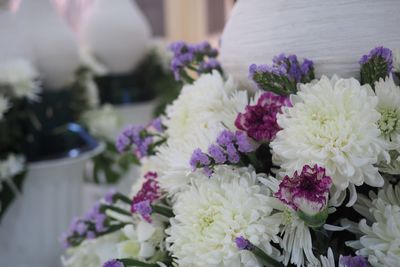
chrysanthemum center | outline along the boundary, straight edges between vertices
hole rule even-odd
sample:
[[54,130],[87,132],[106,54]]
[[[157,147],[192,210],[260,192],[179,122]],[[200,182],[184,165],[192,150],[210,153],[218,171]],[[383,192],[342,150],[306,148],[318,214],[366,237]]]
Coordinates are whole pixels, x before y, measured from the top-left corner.
[[384,109],[380,111],[381,115],[381,117],[379,121],[378,122],[379,129],[381,130],[382,134],[387,136],[391,134],[400,126],[399,119],[400,119],[398,114],[397,114],[396,110],[390,109]]
[[217,212],[214,210],[208,210],[201,214],[199,220],[200,230],[203,231],[208,228],[208,227],[214,223]]

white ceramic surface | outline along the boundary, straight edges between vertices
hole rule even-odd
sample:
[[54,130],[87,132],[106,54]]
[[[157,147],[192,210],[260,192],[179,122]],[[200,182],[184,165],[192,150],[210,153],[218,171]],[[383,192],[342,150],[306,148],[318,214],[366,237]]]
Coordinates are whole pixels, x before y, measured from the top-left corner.
[[249,65],[253,63],[260,64],[271,64],[273,56],[283,52],[296,54],[300,57],[306,57],[316,62],[316,73],[318,78],[322,74],[332,75],[337,74],[343,77],[359,76],[359,67],[358,62],[361,56],[377,46],[382,45],[392,49],[400,48],[400,1],[396,0],[323,0],[238,0],[225,27],[221,40],[221,59],[224,70],[231,74],[243,84],[249,86],[247,78]]
[[71,31],[64,20],[59,16],[50,0],[35,0],[33,1],[22,1],[21,7],[15,15],[21,28],[21,33],[25,35],[28,40],[28,44],[33,50],[33,60],[43,79],[45,87],[53,89],[58,89],[68,84],[73,80],[75,71],[78,67],[80,63],[77,43]]
[[95,149],[76,158],[64,159],[34,163],[28,166],[28,172],[23,187],[23,193],[16,198],[5,214],[0,225],[0,266],[27,267],[55,267],[60,266],[60,259],[62,248],[58,240],[61,234],[67,230],[72,217],[81,214],[81,193],[83,181],[83,172],[86,161],[103,150],[104,146],[100,145]]
[[88,12],[86,17],[84,17],[80,26],[79,34],[82,45],[88,48],[101,63],[104,64],[108,71],[112,74],[126,73],[134,69],[134,68],[146,54],[149,45],[151,33],[149,24],[134,0],[96,0]]

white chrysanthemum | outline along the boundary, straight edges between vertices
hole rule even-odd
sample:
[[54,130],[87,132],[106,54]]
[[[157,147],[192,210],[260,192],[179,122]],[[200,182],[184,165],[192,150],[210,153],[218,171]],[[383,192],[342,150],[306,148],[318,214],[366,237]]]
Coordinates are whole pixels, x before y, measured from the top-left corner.
[[218,72],[215,71],[211,74],[204,74],[191,85],[184,86],[180,95],[166,111],[166,118],[163,122],[167,128],[166,133],[169,139],[166,145],[160,149],[160,157],[165,160],[167,173],[159,179],[163,187],[169,191],[175,191],[189,182],[186,176],[190,169],[189,161],[192,153],[197,147],[206,150],[210,144],[214,142],[218,134],[226,127],[231,130],[235,130],[234,121],[238,113],[244,109],[248,101],[247,91],[237,91],[237,87],[231,78],[225,82],[223,78]]
[[35,101],[38,100],[38,94],[40,93],[41,89],[38,84],[37,79],[39,75],[35,68],[27,60],[20,59],[2,63],[0,66],[0,86],[8,86],[11,90],[10,94],[14,96],[19,98],[26,97],[27,99]]
[[90,110],[84,113],[82,118],[84,123],[87,125],[91,134],[104,138],[110,141],[114,141],[116,134],[116,129],[119,129],[121,123],[121,119],[118,115],[114,108],[110,105],[106,104],[99,109]]
[[[170,220],[171,226],[167,231],[167,242],[170,250],[180,266],[246,266],[245,262],[250,262],[256,266],[262,266],[257,262],[250,260],[246,251],[239,251],[235,244],[235,238],[241,235],[260,248],[268,254],[276,253],[269,242],[278,242],[279,222],[271,215],[272,209],[269,202],[271,198],[269,190],[259,185],[257,179],[257,174],[251,168],[238,168],[231,166],[222,165],[215,168],[214,174],[209,178],[200,171],[191,174],[192,186],[188,190],[177,194],[177,200],[172,208],[176,216]],[[242,258],[242,253],[246,254]]]
[[290,174],[308,164],[317,164],[326,168],[327,174],[331,176],[336,190],[342,191],[349,187],[354,193],[354,185],[361,186],[364,182],[372,186],[383,186],[383,180],[374,164],[378,163],[378,156],[383,153],[382,142],[379,138],[380,132],[377,125],[380,115],[376,110],[378,99],[368,85],[362,87],[356,79],[340,79],[335,76],[331,79],[324,76],[319,80],[309,84],[300,85],[299,92],[291,97],[293,107],[284,108],[283,114],[278,114],[278,123],[282,129],[271,144],[275,159],[286,173]]
[[8,110],[11,106],[9,102],[8,98],[4,97],[5,96],[0,95],[0,120],[2,120],[4,116],[4,115]]
[[163,224],[159,221],[155,221],[151,224],[141,221],[136,225],[129,224],[119,231],[91,240],[86,240],[77,247],[74,247],[67,250],[66,255],[62,257],[62,262],[65,267],[99,267],[107,261],[116,258],[132,258],[144,261],[156,261],[165,255],[165,246],[163,242],[164,238],[164,229]]
[[342,258],[342,255],[339,256],[339,263],[336,265],[333,253],[331,248],[329,247],[328,249],[327,256],[320,255],[320,264],[316,265],[310,265],[309,267],[330,267],[337,267],[335,266],[342,267],[347,267],[340,263],[340,262]]
[[370,199],[365,197],[361,197],[355,207],[358,212],[363,215],[366,219],[361,220],[356,231],[361,236],[358,240],[345,243],[357,250],[356,254],[367,257],[371,265],[376,267],[381,266],[398,266],[400,259],[400,187],[388,185],[385,188],[380,190],[378,194],[370,193]]
[[[283,203],[279,199],[275,198],[269,201],[271,206],[275,211],[273,216],[277,219],[280,226],[280,234],[282,237],[279,244],[283,251],[283,257],[284,255],[283,263],[286,264],[291,263],[297,266],[318,266],[319,262],[317,258],[314,255],[312,249],[312,241],[309,227],[300,219],[294,210]],[[273,192],[278,192],[280,181],[273,177],[269,177],[267,178],[260,178],[258,179]]]
[[7,179],[12,177],[24,171],[25,167],[25,159],[22,155],[9,154],[7,158],[3,160],[0,160],[0,181],[4,179]]

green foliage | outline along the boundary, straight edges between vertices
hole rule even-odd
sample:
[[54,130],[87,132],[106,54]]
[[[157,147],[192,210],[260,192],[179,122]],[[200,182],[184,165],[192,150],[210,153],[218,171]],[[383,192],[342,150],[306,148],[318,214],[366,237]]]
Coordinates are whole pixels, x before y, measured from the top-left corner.
[[361,84],[369,84],[373,89],[375,86],[375,82],[379,81],[380,78],[386,78],[388,75],[388,65],[384,58],[380,57],[374,57],[361,66],[360,74],[361,78]]

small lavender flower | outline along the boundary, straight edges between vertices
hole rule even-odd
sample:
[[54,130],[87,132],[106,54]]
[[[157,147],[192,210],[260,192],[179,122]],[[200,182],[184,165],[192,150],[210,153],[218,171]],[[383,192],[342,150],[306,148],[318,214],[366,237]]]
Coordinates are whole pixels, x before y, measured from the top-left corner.
[[146,221],[151,222],[151,218],[150,216],[153,210],[152,208],[149,200],[145,200],[134,204],[132,205],[132,209],[136,211],[135,212],[139,213]]
[[359,63],[361,66],[360,75],[361,73],[361,84],[369,84],[374,88],[375,82],[379,81],[380,78],[384,78],[390,75],[393,69],[393,54],[391,50],[382,46],[374,48],[370,51],[368,55],[363,55],[359,61]]
[[219,135],[217,138],[217,144],[221,146],[226,146],[234,142],[235,138],[235,134],[232,132],[228,130],[223,130]]
[[96,238],[96,233],[92,231],[89,231],[86,233],[86,237],[88,240],[92,240]]
[[111,259],[113,260],[110,260],[104,263],[103,266],[104,267],[124,267],[124,264],[121,262],[115,259]]
[[250,243],[250,241],[246,239],[242,236],[238,236],[240,237],[236,237],[235,240],[234,239],[236,245],[239,250],[251,250],[255,247]]
[[67,249],[71,247],[71,245],[68,239],[70,235],[70,233],[63,233],[59,239],[59,240],[62,245],[64,249]]
[[251,140],[250,139],[245,132],[238,131],[237,130],[235,134],[236,136],[236,140],[238,148],[239,151],[243,153],[248,153],[252,152],[256,150],[258,146],[258,144]]
[[226,162],[227,158],[222,147],[221,147],[217,145],[213,144],[208,148],[208,152],[209,154],[214,160],[217,164],[222,164]]
[[203,153],[200,148],[196,148],[198,149],[195,149],[191,157],[190,162],[190,166],[191,166],[193,171],[200,166],[206,166],[210,164],[211,163],[209,157],[208,158],[207,154]]
[[88,230],[88,226],[87,224],[83,222],[79,222],[76,226],[74,230],[79,234],[79,235],[84,236],[87,230]]
[[233,164],[235,164],[239,162],[240,160],[240,156],[236,148],[233,143],[230,143],[226,148],[227,153],[228,157],[228,161]]
[[285,54],[281,54],[273,58],[273,65],[271,66],[264,64],[260,65],[252,64],[249,68],[249,78],[255,82],[260,89],[274,92],[280,95],[286,95],[296,92],[297,83],[307,83],[314,79],[314,64],[311,60],[305,59],[300,63],[296,55],[292,55],[286,56]]
[[105,231],[106,229],[105,223],[106,221],[106,217],[107,219],[106,215],[102,214],[98,215],[95,219],[95,226],[96,232],[100,233]]
[[117,194],[117,190],[114,188],[113,188],[109,190],[106,194],[104,198],[105,202],[108,204],[113,204],[115,200],[114,199],[115,195]]
[[160,133],[164,132],[164,128],[162,123],[162,119],[159,117],[155,119],[151,121],[151,122],[149,126],[153,129],[154,129],[158,132]]
[[340,264],[341,264],[345,267],[368,267],[370,266],[368,260],[365,258],[361,256],[342,256],[340,260]]

